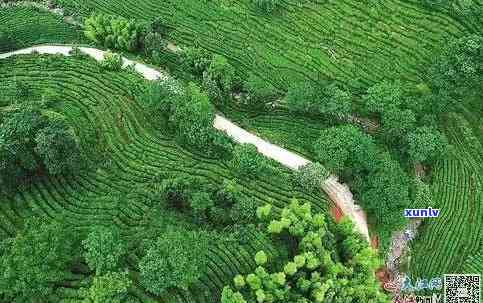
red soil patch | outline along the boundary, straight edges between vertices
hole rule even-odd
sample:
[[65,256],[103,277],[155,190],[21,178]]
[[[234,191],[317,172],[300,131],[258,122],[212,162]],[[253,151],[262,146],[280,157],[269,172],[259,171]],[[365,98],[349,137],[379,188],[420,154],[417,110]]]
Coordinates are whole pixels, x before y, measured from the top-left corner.
[[380,282],[382,287],[387,291],[392,292],[395,290],[395,287],[391,281],[389,273],[386,267],[385,266],[380,268],[376,271],[376,277]]
[[341,208],[337,206],[335,206],[331,208],[331,213],[333,217],[334,217],[336,222],[339,223],[342,219],[344,216],[343,212]]

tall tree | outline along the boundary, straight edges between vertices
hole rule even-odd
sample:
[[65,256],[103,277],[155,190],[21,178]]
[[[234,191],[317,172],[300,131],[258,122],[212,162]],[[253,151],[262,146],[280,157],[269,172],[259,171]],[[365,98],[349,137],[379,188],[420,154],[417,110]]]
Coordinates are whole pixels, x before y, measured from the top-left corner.
[[141,275],[141,284],[150,292],[154,294],[159,295],[168,289],[177,288],[186,289],[200,277],[201,273],[205,271],[207,261],[206,256],[208,242],[205,234],[197,232],[178,230],[168,230],[161,235],[147,251],[139,264]]
[[96,271],[96,275],[101,275],[109,271],[114,271],[119,268],[122,256],[126,254],[126,247],[121,237],[118,229],[114,227],[95,226],[88,235],[86,239],[82,242],[85,249],[84,256],[88,265],[91,269]]
[[445,136],[440,132],[434,128],[424,126],[416,129],[408,135],[408,154],[411,160],[415,162],[421,162],[427,164],[431,164],[440,159],[446,155],[448,146],[448,142]]
[[0,296],[5,298],[11,302],[26,302],[36,298],[40,300],[46,300],[53,293],[55,288],[67,277],[70,263],[78,257],[75,248],[76,240],[75,236],[65,224],[56,222],[48,223],[38,218],[29,218],[25,223],[25,227],[13,238],[5,240],[1,243],[0,275]]

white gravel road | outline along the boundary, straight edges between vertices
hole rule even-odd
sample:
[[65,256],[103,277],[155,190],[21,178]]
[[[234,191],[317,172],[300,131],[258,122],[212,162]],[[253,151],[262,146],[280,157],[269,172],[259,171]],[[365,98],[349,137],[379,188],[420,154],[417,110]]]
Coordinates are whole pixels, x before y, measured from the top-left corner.
[[[260,153],[267,157],[275,160],[288,168],[295,170],[311,162],[310,161],[292,152],[282,148],[258,137],[246,131],[222,116],[216,115],[214,122],[214,127],[225,132],[238,143],[249,143],[255,145]],[[351,193],[348,187],[338,182],[337,176],[330,176],[322,185],[322,189],[327,193],[331,200],[339,206],[344,214],[350,218],[354,223],[357,230],[369,241],[369,234],[365,215],[361,208],[355,204]],[[43,54],[59,54],[68,56],[73,47],[64,45],[44,45],[40,46],[35,46],[7,53],[0,54],[0,60],[14,55],[29,54],[35,52]],[[143,64],[132,61],[123,57],[123,66],[133,65],[136,71],[143,75],[147,80],[167,80],[169,77],[164,73]],[[79,47],[80,51],[99,61],[103,60],[105,51],[93,48],[85,47]]]

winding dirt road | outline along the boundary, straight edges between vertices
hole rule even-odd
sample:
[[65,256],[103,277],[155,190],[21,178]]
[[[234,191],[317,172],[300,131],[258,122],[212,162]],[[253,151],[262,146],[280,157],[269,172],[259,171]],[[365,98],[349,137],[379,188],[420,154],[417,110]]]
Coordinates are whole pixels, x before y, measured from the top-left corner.
[[[223,131],[239,143],[249,143],[255,145],[260,153],[272,159],[293,170],[296,170],[311,162],[297,154],[282,148],[258,137],[241,128],[227,119],[220,115],[216,115],[214,122],[214,127],[219,130]],[[331,175],[321,186],[331,199],[342,211],[347,216],[354,222],[355,228],[358,231],[369,241],[369,234],[365,215],[361,207],[355,204],[352,194],[347,186],[338,182],[337,176]],[[42,45],[23,49],[7,53],[0,54],[0,60],[14,55],[29,54],[35,52],[43,54],[59,54],[69,56],[73,48],[72,46],[62,45]],[[149,80],[169,80],[168,75],[141,63],[135,62],[123,57],[123,67],[130,65],[145,78]],[[99,61],[103,60],[105,51],[88,47],[79,47],[80,51]]]

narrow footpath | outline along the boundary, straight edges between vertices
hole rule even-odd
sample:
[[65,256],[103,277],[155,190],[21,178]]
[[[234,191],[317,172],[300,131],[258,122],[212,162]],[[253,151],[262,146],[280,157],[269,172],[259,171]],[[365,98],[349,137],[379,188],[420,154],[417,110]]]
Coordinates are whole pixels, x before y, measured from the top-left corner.
[[[239,143],[247,143],[255,145],[260,153],[267,157],[272,159],[293,170],[296,170],[311,162],[310,161],[293,152],[289,151],[260,138],[248,132],[232,122],[220,115],[216,115],[214,122],[214,127],[219,130],[223,131]],[[355,229],[363,235],[370,242],[366,217],[361,207],[355,203],[353,196],[349,189],[346,185],[339,182],[337,176],[331,175],[321,186],[333,202],[341,209],[345,216],[349,217],[354,223]],[[0,60],[14,55],[29,54],[36,52],[42,54],[60,54],[68,57],[73,48],[72,46],[62,45],[44,45],[40,46],[35,46],[7,53],[0,54]],[[168,75],[141,63],[135,62],[123,57],[123,67],[131,66],[146,79],[151,80],[159,80],[164,81],[169,79]],[[80,51],[99,61],[103,60],[105,51],[88,47],[79,47]]]

